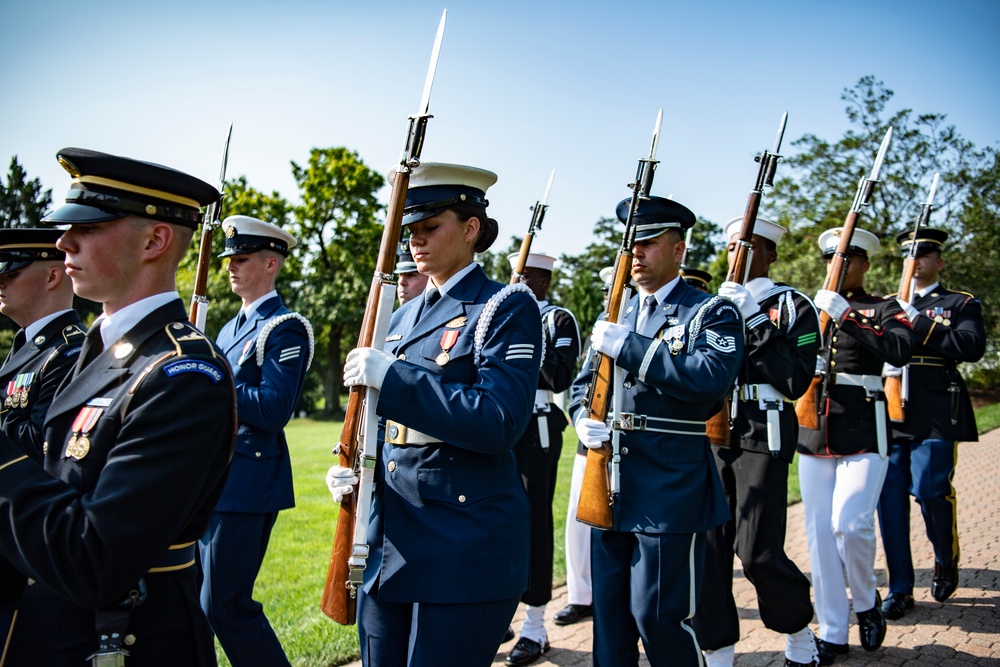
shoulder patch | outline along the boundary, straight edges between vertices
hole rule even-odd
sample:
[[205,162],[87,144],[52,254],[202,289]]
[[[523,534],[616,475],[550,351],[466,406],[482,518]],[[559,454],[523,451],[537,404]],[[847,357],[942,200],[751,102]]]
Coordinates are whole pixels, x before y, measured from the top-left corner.
[[214,365],[203,360],[187,359],[181,359],[163,365],[163,372],[169,377],[174,377],[180,374],[194,372],[200,373],[209,377],[215,385],[225,377],[223,372]]
[[71,325],[64,327],[61,332],[62,337],[65,344],[78,343],[82,346],[82,341],[86,335],[86,330],[75,324],[71,324]]

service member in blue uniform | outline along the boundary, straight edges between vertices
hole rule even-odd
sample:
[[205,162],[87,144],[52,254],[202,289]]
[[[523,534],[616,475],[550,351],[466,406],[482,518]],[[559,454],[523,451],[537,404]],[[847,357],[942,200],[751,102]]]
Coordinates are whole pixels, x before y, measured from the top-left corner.
[[[555,400],[555,396],[569,388],[576,374],[576,364],[581,348],[579,331],[575,317],[570,311],[547,301],[555,258],[539,253],[528,253],[521,282],[530,288],[538,302],[542,324],[544,353],[534,404],[534,411],[527,429],[513,449],[531,506],[531,552],[529,586],[520,600],[526,604],[526,618],[521,628],[519,640],[505,659],[506,665],[519,666],[531,664],[549,649],[544,617],[547,603],[551,600],[554,543],[552,507],[562,446],[562,434],[568,424],[565,414]],[[516,267],[519,253],[508,256],[512,269]]]
[[[736,302],[745,320],[745,356],[740,371],[736,409],[728,446],[712,448],[733,519],[708,533],[706,561],[700,603],[693,623],[709,667],[731,667],[740,633],[738,610],[732,591],[734,556],[739,556],[746,577],[755,587],[761,620],[766,628],[786,635],[785,667],[816,665],[816,642],[808,625],[813,617],[809,580],[785,553],[788,471],[797,445],[798,425],[792,402],[804,393],[813,379],[819,342],[819,318],[810,299],[790,286],[770,279],[770,272],[778,257],[778,246],[786,228],[758,216],[751,239],[752,253],[744,286],[728,280],[721,285],[718,293]],[[735,260],[743,216],[730,220],[726,226],[730,270]]]
[[0,500],[9,519],[0,524],[0,553],[31,582],[21,596],[6,659],[13,665],[84,665],[98,651],[112,665],[127,651],[127,666],[215,665],[214,641],[198,602],[195,542],[203,532],[225,481],[235,434],[234,386],[228,364],[219,349],[189,322],[175,283],[176,270],[202,217],[200,208],[218,199],[220,193],[203,181],[163,166],[76,148],[61,149],[57,158],[74,179],[66,203],[42,222],[69,226],[57,242],[77,295],[103,304],[103,313],[89,330],[74,371],[58,389],[45,420],[44,467],[20,452],[9,439],[0,436]]
[[[815,608],[818,624],[819,665],[827,665],[849,651],[848,638],[851,607],[856,613],[861,645],[867,652],[880,648],[887,628],[881,612],[874,568],[876,550],[875,511],[885,474],[889,431],[881,377],[883,362],[901,367],[912,355],[913,337],[907,317],[897,301],[868,294],[863,287],[864,275],[870,267],[869,258],[880,250],[876,235],[855,228],[848,251],[848,264],[840,292],[820,289],[813,302],[830,316],[833,325],[829,354],[819,357],[829,376],[827,395],[816,398],[819,407],[818,430],[799,426],[799,476],[810,556]],[[824,258],[830,260],[836,251],[842,227],[824,231],[818,240]]]
[[[916,346],[908,367],[909,396],[903,423],[894,423],[888,470],[879,503],[879,521],[889,576],[889,592],[882,608],[886,618],[901,619],[914,604],[912,595],[915,579],[910,546],[910,494],[918,500],[935,557],[935,566],[930,593],[939,603],[949,598],[958,586],[959,545],[956,492],[953,483],[959,441],[979,441],[976,421],[966,385],[956,366],[962,362],[976,362],[985,354],[986,340],[981,302],[971,294],[945,289],[938,280],[945,263],[941,251],[948,234],[941,229],[925,228],[918,232],[914,298],[906,309],[911,320]],[[913,232],[906,232],[897,237],[905,253],[909,253]]]
[[[496,180],[495,173],[473,167],[425,162],[412,171],[403,218],[418,271],[430,276],[424,298],[408,302],[393,314],[384,350],[357,348],[348,355],[344,383],[380,389],[376,412],[384,421],[384,438],[375,469],[375,490],[369,526],[370,552],[358,601],[358,627],[363,665],[375,667],[490,666],[528,582],[529,505],[512,450],[529,423],[538,384],[542,339],[538,308],[527,286],[492,282],[473,260],[475,252],[485,252],[497,237],[497,222],[486,215],[486,191]],[[352,490],[353,470],[333,466],[326,479],[336,501]]]
[[43,430],[44,418],[57,388],[74,366],[86,332],[73,305],[72,281],[65,274],[63,263],[65,255],[54,245],[63,231],[49,228],[0,229],[0,311],[21,327],[0,370],[0,384],[5,388],[0,428],[36,460],[42,461]]
[[[703,658],[689,621],[696,611],[705,547],[705,532],[727,521],[729,513],[706,433],[705,421],[720,409],[722,397],[732,389],[743,353],[743,321],[736,306],[724,298],[710,296],[686,284],[678,274],[684,251],[683,231],[696,223],[692,211],[668,198],[653,197],[639,203],[631,273],[640,290],[629,302],[623,324],[597,321],[592,332],[592,348],[611,357],[624,374],[621,390],[622,414],[613,419],[620,434],[620,491],[614,504],[611,530],[592,530],[592,573],[594,604],[594,667],[638,665],[640,637],[651,665],[701,666]],[[611,427],[590,417],[581,403],[594,371],[586,366],[573,384],[571,414],[582,442],[595,449],[611,439]],[[617,206],[619,220],[627,218],[629,199]]]
[[689,285],[702,292],[709,293],[709,286],[712,280],[712,275],[706,271],[690,267],[682,266],[680,270],[680,274],[683,280]]
[[274,286],[295,238],[274,224],[239,214],[222,221],[226,246],[220,257],[227,258],[231,289],[243,301],[239,313],[223,327],[216,341],[228,359],[234,374],[239,429],[230,473],[208,527],[199,544],[204,579],[201,592],[201,604],[222,647],[233,667],[290,664],[259,602],[253,599],[253,590],[279,511],[294,507],[291,462],[284,430],[298,403],[313,350],[311,325],[305,318],[285,307]]

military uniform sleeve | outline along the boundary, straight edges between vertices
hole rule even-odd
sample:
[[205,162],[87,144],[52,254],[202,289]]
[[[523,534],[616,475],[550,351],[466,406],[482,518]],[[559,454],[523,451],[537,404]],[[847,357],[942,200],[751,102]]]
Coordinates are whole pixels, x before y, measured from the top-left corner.
[[906,315],[894,300],[888,300],[880,303],[874,316],[868,316],[852,308],[848,311],[839,326],[839,331],[856,339],[863,347],[867,348],[883,361],[900,368],[907,363],[912,355],[914,343],[913,333]]
[[796,292],[787,292],[780,296],[775,305],[746,321],[745,341],[748,364],[748,383],[768,383],[790,400],[798,399],[808,388],[815,373],[816,357],[820,342],[818,317],[814,307],[807,297]]
[[[117,411],[103,415],[94,430],[115,429],[118,434],[104,462],[94,461],[94,466],[101,466],[95,487],[86,494],[50,474],[20,452],[7,437],[0,437],[0,551],[17,569],[83,607],[101,608],[113,602],[150,569],[178,537],[193,541],[198,535],[184,535],[184,528],[200,513],[210,512],[233,450],[233,386],[224,358],[184,356],[173,360],[196,360],[215,369],[217,374],[182,372],[171,377],[159,366],[140,384],[120,425]],[[102,420],[113,420],[102,427]]]
[[720,298],[714,298],[699,309],[701,325],[693,342],[689,340],[691,329],[689,325],[682,349],[676,350],[668,343],[659,339],[652,339],[633,333],[628,334],[616,363],[645,383],[661,387],[666,394],[690,402],[696,401],[713,402],[719,400],[732,389],[743,357],[744,341],[742,317],[730,301]]
[[[542,340],[538,309],[532,297],[522,292],[514,292],[499,304],[485,336],[479,364],[475,369],[474,383],[446,382],[433,371],[405,361],[397,361],[391,365],[384,379],[377,411],[380,416],[403,421],[409,426],[457,447],[482,453],[495,454],[510,450],[524,431],[530,418],[538,382]],[[387,405],[406,407],[398,414],[389,414]]]
[[[238,418],[239,422],[262,430],[276,432],[281,431],[291,418],[299,395],[299,390],[305,374],[309,353],[309,342],[303,323],[296,319],[289,319],[276,326],[266,338],[264,356],[259,386],[239,381],[236,386]],[[257,363],[254,359],[245,363]]]
[[570,387],[570,401],[568,407],[568,412],[570,417],[570,421],[573,425],[581,416],[585,416],[585,409],[583,405],[583,401],[586,397],[587,389],[593,377],[594,372],[593,367],[593,349],[588,342],[580,371]]
[[553,310],[554,327],[555,331],[550,341],[546,318],[542,318],[545,326],[546,352],[540,371],[540,387],[550,389],[556,393],[564,391],[572,384],[577,359],[580,353],[580,336],[576,322],[572,314],[561,308]]
[[976,362],[982,358],[986,349],[986,338],[980,300],[970,295],[961,306],[956,317],[952,319],[951,325],[947,326],[923,314],[919,315],[912,323],[913,332],[917,342],[947,358],[962,362]]

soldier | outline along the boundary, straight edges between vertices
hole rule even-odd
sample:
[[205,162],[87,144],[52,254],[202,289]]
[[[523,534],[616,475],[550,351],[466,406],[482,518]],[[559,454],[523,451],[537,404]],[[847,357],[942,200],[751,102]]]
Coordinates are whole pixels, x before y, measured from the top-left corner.
[[[629,302],[623,324],[597,321],[592,332],[592,349],[612,358],[625,375],[622,384],[613,391],[621,392],[622,414],[614,416],[614,429],[622,431],[618,446],[620,465],[611,467],[619,482],[611,530],[592,530],[592,572],[594,603],[594,666],[638,665],[640,637],[651,665],[701,666],[702,657],[690,623],[698,597],[706,531],[729,519],[725,499],[706,436],[705,421],[715,412],[735,381],[743,349],[743,322],[732,302],[702,293],[680,280],[679,267],[684,250],[683,231],[695,223],[695,215],[682,205],[661,197],[651,197],[638,205],[631,271],[640,293]],[[589,448],[598,448],[611,439],[611,426],[591,418],[582,403],[594,371],[588,365],[573,384],[571,413],[581,440]],[[627,219],[630,199],[617,205],[619,220]]]
[[[832,319],[829,355],[819,358],[828,373],[827,393],[817,397],[819,429],[799,428],[799,475],[810,555],[816,614],[820,626],[818,643],[819,665],[827,665],[847,653],[850,607],[856,611],[861,647],[868,652],[880,648],[887,628],[881,612],[874,567],[876,549],[874,515],[885,474],[888,432],[881,376],[883,362],[901,366],[909,360],[914,342],[907,317],[896,301],[867,294],[862,283],[872,255],[880,249],[876,235],[855,228],[848,251],[848,263],[840,291],[820,290],[813,302]],[[842,228],[823,231],[817,241],[827,261],[835,254]],[[850,588],[850,602],[845,588]]]
[[[745,285],[724,281],[718,293],[736,302],[745,320],[745,356],[738,381],[739,393],[728,447],[711,447],[733,519],[708,533],[703,587],[694,626],[709,667],[731,667],[740,633],[738,612],[732,591],[734,556],[739,556],[746,577],[756,588],[760,617],[766,628],[786,634],[785,667],[816,665],[816,641],[808,625],[813,615],[809,580],[784,553],[788,470],[794,454],[798,432],[796,416],[790,403],[805,392],[813,378],[819,342],[819,319],[811,300],[788,285],[773,282],[768,275],[778,256],[777,247],[786,229],[763,218],[757,218],[751,240],[752,253]],[[728,221],[726,228],[730,270],[735,260],[743,216]]]
[[69,226],[57,242],[77,295],[103,304],[103,313],[89,330],[74,371],[56,393],[45,420],[44,467],[22,454],[9,439],[0,436],[0,499],[9,518],[0,528],[0,553],[32,583],[24,590],[6,658],[12,665],[120,664],[125,653],[130,666],[216,664],[212,635],[199,606],[195,546],[222,489],[232,452],[235,423],[234,386],[228,364],[218,348],[190,323],[175,286],[176,270],[203,215],[199,209],[219,199],[215,188],[195,178],[163,166],[76,148],[59,151],[58,159],[74,178],[66,203],[42,222]]
[[[926,529],[936,559],[930,595],[942,603],[957,589],[959,552],[956,493],[952,484],[957,458],[958,441],[978,441],[976,421],[965,383],[957,368],[958,363],[979,361],[985,353],[986,340],[980,300],[970,294],[945,289],[938,280],[945,263],[940,252],[948,234],[940,229],[923,228],[917,238],[914,303],[902,303],[910,318],[916,344],[908,373],[909,397],[905,410],[905,423],[894,424],[888,469],[879,504],[879,520],[889,575],[889,593],[882,607],[886,619],[901,619],[914,604],[912,594],[915,579],[910,548],[909,495],[914,495],[920,505]],[[897,237],[906,253],[913,242],[911,231]],[[901,372],[890,366],[888,373]]]
[[294,237],[273,224],[240,214],[224,220],[225,250],[232,291],[243,300],[238,315],[223,327],[216,341],[228,359],[234,373],[239,428],[231,470],[205,534],[198,540],[204,577],[200,602],[220,643],[232,665],[289,665],[288,661],[260,603],[253,599],[253,589],[279,511],[294,507],[291,462],[284,430],[301,396],[305,376],[313,354],[312,328],[304,317],[286,309],[274,286],[288,252],[297,243]]
[[[370,549],[357,607],[362,663],[367,667],[490,666],[528,582],[530,508],[512,450],[529,423],[538,384],[542,339],[538,308],[527,286],[494,283],[474,261],[474,254],[488,249],[498,234],[498,223],[487,215],[486,190],[497,180],[494,173],[473,167],[427,162],[412,170],[401,223],[408,228],[410,247],[420,272],[430,277],[424,297],[408,302],[393,313],[384,350],[357,348],[348,355],[344,376],[346,386],[363,385],[380,390],[376,409],[385,429],[375,470],[374,494],[368,530]],[[327,484],[338,503],[357,480],[351,469],[337,465],[328,470]]]
[[9,317],[20,327],[7,358],[0,369],[0,382],[6,387],[0,428],[32,457],[41,463],[42,455],[44,418],[58,386],[74,366],[86,332],[73,305],[72,283],[65,273],[63,262],[65,256],[55,245],[62,230],[21,228],[17,229],[0,229],[0,312]]
[[398,259],[394,272],[397,276],[397,296],[401,305],[423,294],[427,281],[427,276],[418,272],[407,242],[402,241],[397,254]]
[[680,270],[680,274],[683,280],[689,285],[700,291],[707,293],[709,292],[709,285],[712,279],[712,275],[709,272],[698,269],[682,266]]
[[[542,323],[544,354],[534,404],[534,413],[524,434],[513,449],[530,503],[531,519],[530,573],[528,590],[520,597],[526,606],[526,618],[522,626],[519,640],[505,659],[506,665],[519,666],[531,664],[549,649],[544,619],[546,605],[551,600],[553,555],[554,548],[552,506],[562,445],[562,433],[568,424],[565,414],[555,400],[555,395],[569,388],[575,376],[576,362],[580,352],[580,336],[575,318],[571,312],[546,301],[556,258],[531,252],[527,258],[521,282],[529,287],[537,299]],[[518,252],[508,256],[513,269],[517,266]]]

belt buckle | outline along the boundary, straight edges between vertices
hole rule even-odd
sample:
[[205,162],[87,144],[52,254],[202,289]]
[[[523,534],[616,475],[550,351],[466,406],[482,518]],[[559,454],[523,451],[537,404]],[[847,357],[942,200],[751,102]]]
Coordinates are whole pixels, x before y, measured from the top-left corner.
[[399,424],[391,421],[387,426],[386,433],[386,438],[389,443],[396,445],[406,445],[408,429],[405,425]]
[[619,427],[618,425],[619,430],[628,431],[634,430],[634,420],[635,416],[634,413],[621,413],[618,421]]

